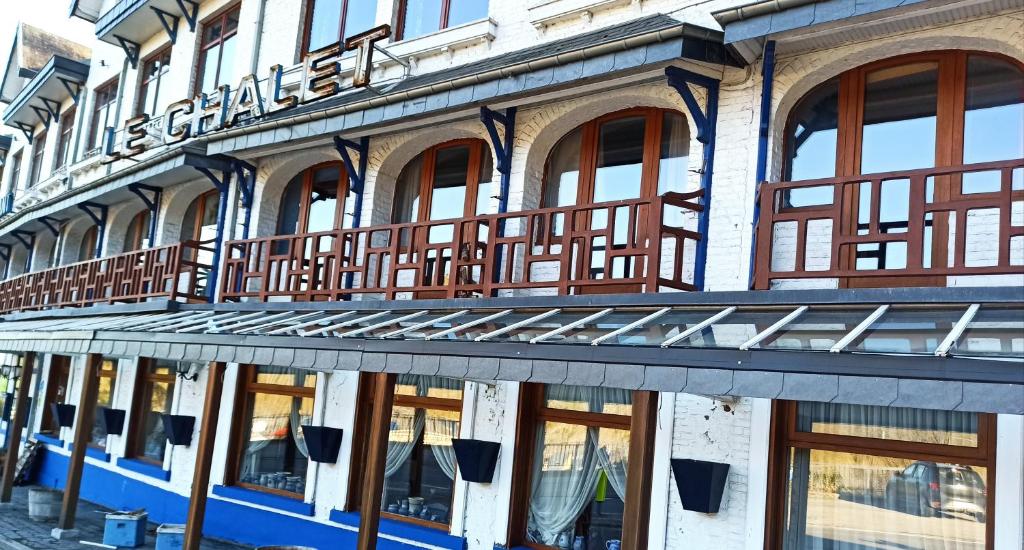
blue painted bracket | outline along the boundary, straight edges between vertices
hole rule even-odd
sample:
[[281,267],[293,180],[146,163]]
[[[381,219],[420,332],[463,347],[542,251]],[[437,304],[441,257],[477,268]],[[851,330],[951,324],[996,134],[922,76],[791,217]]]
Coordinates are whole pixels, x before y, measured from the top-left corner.
[[757,231],[760,215],[760,199],[761,185],[767,178],[767,162],[770,122],[771,118],[771,99],[773,91],[773,86],[775,66],[775,41],[770,40],[766,42],[763,55],[759,134],[755,178],[755,192],[751,233],[751,240],[748,277],[748,288],[753,288],[755,273],[757,241]]
[[27,250],[27,255],[25,265],[25,273],[31,272],[32,268],[35,239],[35,234],[31,232],[19,229],[16,229],[10,232]]
[[[507,213],[508,205],[508,199],[516,116],[516,107],[509,107],[503,113],[481,106],[480,117],[488,133],[497,158],[497,168],[501,176],[499,196],[499,213]],[[504,139],[500,138],[497,127],[500,123],[504,131]]]
[[[369,152],[369,136],[362,136],[358,142],[337,136],[333,137],[334,144],[345,165],[349,181],[350,192],[356,197],[353,211],[352,227],[360,228],[363,195]],[[354,163],[352,157],[353,151],[359,154],[358,168]]]
[[182,17],[184,17],[189,26],[190,31],[195,32],[198,19],[198,10],[199,6],[198,2],[191,0],[176,0],[176,3],[180,11]]
[[219,198],[216,233],[214,243],[214,254],[211,269],[207,281],[207,300],[211,303],[215,301],[221,255],[221,250],[223,246],[231,176],[231,170],[223,171],[221,177],[217,177],[212,170],[204,166],[195,166],[195,169],[207,177],[219,192]]
[[[695,260],[694,285],[700,290],[704,290],[712,190],[715,141],[719,89],[719,81],[712,78],[676,67],[666,67],[665,72],[668,84],[681,96],[698,129],[697,138],[703,145],[702,166],[700,171],[702,195],[701,202],[703,208],[698,217],[698,231],[702,238],[697,248]],[[706,96],[705,107],[702,109],[689,85],[699,86],[705,89]]]
[[242,204],[245,209],[245,216],[243,222],[243,240],[249,238],[252,208],[254,200],[256,173],[256,167],[250,163],[236,159],[232,161],[232,167],[235,174]]
[[155,14],[170,39],[171,44],[176,44],[176,42],[178,31],[178,26],[180,21],[180,17],[168,12],[153,6],[149,7]]
[[115,34],[114,37],[124,52],[130,63],[133,69],[137,69],[137,67],[140,55],[140,45],[137,43]]
[[84,84],[83,82],[72,80],[62,77],[58,77],[58,79],[71,96],[73,103],[77,105],[79,100],[81,90]]
[[47,98],[39,96],[39,99],[44,105],[51,116],[51,120],[55,121],[59,119],[60,115],[60,102]]
[[34,131],[33,127],[24,123],[17,121],[12,121],[10,124],[19,129],[25,137],[29,145],[33,144]]
[[45,216],[38,219],[51,233],[54,237],[58,237],[60,232],[59,226],[63,223],[63,221],[49,216]]
[[[137,183],[127,185],[128,190],[140,198],[150,212],[149,242],[151,247],[155,245],[156,230],[158,226],[158,217],[162,196],[162,189],[157,187]],[[153,194],[150,196],[146,192]]]
[[50,113],[47,109],[43,108],[33,105],[31,108],[44,127],[46,127],[50,125],[52,118]]
[[96,247],[94,254],[94,258],[100,258],[106,229],[108,210],[108,206],[92,202],[84,202],[77,205],[84,212],[91,218],[98,228]]

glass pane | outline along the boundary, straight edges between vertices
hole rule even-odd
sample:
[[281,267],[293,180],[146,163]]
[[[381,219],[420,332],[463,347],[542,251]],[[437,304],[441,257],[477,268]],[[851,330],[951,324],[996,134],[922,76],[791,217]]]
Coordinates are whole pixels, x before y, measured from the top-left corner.
[[399,375],[396,383],[395,396],[410,396],[427,397],[443,399],[461,400],[464,384],[463,380],[437,376],[415,375]]
[[489,147],[482,147],[480,167],[475,212],[476,215],[483,215],[491,212],[491,205],[493,190],[491,186],[494,171],[493,164],[493,158]]
[[[965,102],[964,137],[964,164],[1016,159],[1024,155],[1024,72],[1007,61],[986,56],[972,55],[968,57]],[[995,192],[1000,189],[1000,172],[965,174],[962,184],[964,193]]]
[[[688,163],[689,129],[684,118],[676,113],[665,113],[663,116],[658,177],[658,194],[662,195],[669,192],[685,192],[688,178]],[[667,209],[664,215],[663,224],[672,227],[684,227],[684,210],[673,207]]]
[[227,14],[224,33],[225,36],[229,35],[237,30],[239,21],[240,9],[235,9]]
[[[308,51],[313,51],[339,41],[341,34],[341,18],[342,0],[314,0],[311,4],[312,11],[308,42]],[[358,0],[349,0],[353,4],[358,4]]]
[[374,27],[376,12],[376,2],[373,0],[347,0],[347,11],[345,19],[345,28],[344,37],[352,36],[368,30]]
[[702,309],[696,310],[684,309],[670,311],[647,324],[642,325],[607,342],[628,345],[642,346],[649,345],[659,345],[663,342],[719,313],[722,309]]
[[112,406],[116,380],[116,363],[111,360],[104,360],[101,365],[98,381],[98,388],[96,406],[94,411],[90,441],[92,445],[105,448],[107,441],[106,433],[100,408]]
[[564,325],[577,321],[596,312],[598,310],[576,310],[557,314],[519,327],[513,330],[497,336],[490,338],[489,341],[499,342],[503,341],[508,342],[527,342],[531,339],[561,327]]
[[442,6],[442,0],[405,0],[406,9],[403,18],[403,31],[401,39],[405,40],[414,38],[437,31],[440,27]]
[[551,409],[568,410],[582,412],[590,412],[630,416],[632,408],[632,391],[623,389],[557,385],[547,385],[544,389],[545,400],[544,406]]
[[439,149],[436,153],[429,220],[440,220],[460,218],[464,215],[467,177],[470,152],[469,145]]
[[142,420],[143,424],[136,441],[135,455],[163,463],[167,438],[163,426],[161,414],[170,414],[173,397],[173,382],[167,381],[147,381],[144,387],[143,399],[145,409]]
[[224,84],[232,85],[238,80],[233,76],[235,73],[235,53],[237,41],[237,37],[232,37],[225,40],[222,45],[223,51],[221,58],[217,85]]
[[[784,180],[791,181],[834,177],[836,168],[838,113],[839,79],[833,79],[823,84],[801,99],[793,111],[785,138],[786,158]],[[806,203],[821,204],[821,191],[794,190],[790,192],[790,203],[794,206],[801,206]],[[831,194],[831,189],[825,198],[830,202]]]
[[[477,337],[528,319],[540,314],[548,310],[522,310],[511,312],[493,320],[471,326],[465,328],[454,332],[448,335],[448,339],[471,340]],[[468,321],[464,320],[455,324],[467,325]],[[490,314],[497,313],[492,311]]]
[[254,367],[256,370],[256,383],[309,388],[315,388],[316,384],[316,373],[300,369],[294,369],[286,367],[280,367],[261,365]]
[[715,323],[675,343],[676,346],[736,348],[766,329],[790,312],[788,311],[757,312],[738,310]]
[[636,311],[616,311],[605,315],[595,320],[576,327],[544,341],[568,344],[588,344],[597,338],[638,320],[650,314],[654,310],[640,310]]
[[456,462],[451,440],[459,435],[459,412],[451,411],[395,406],[392,413],[385,464],[385,476],[382,509],[389,513],[444,524],[449,523],[456,470]]
[[219,45],[204,51],[206,52],[199,54],[203,56],[203,72],[201,76],[199,88],[203,93],[210,94],[216,90],[217,84],[217,79],[218,61],[221,47]]
[[603,123],[600,128],[597,165],[595,178],[593,203],[639,198],[642,174],[644,137],[646,124],[644,117],[630,117]]
[[782,547],[787,550],[834,548],[879,548],[969,550],[985,549],[986,491],[986,468],[979,467],[819,450],[794,449],[791,454],[787,483],[785,522]]
[[534,458],[527,530],[528,541],[563,548],[573,547],[577,541],[588,550],[603,550],[612,546],[608,542],[621,540],[628,457],[629,431],[552,422],[546,422],[538,431],[536,451]]
[[974,356],[1009,356],[1019,360],[1024,357],[1024,311],[1017,309],[985,308],[979,310],[967,327],[952,350],[953,355]]
[[[300,232],[299,219],[302,198],[303,184],[303,172],[293,178],[287,185],[282,197],[279,209],[277,235],[292,235]],[[283,250],[278,252],[283,254]]]
[[[381,337],[391,332],[425,323],[453,313],[452,311],[442,311],[430,312],[408,320],[390,324],[364,333],[360,336],[369,338],[376,337]],[[430,332],[436,332],[436,330],[428,325],[427,328],[402,334],[399,338],[405,339],[421,337]]]
[[865,319],[874,309],[852,309],[848,310],[824,309],[809,309],[800,316],[760,342],[757,347],[765,349],[827,351]]
[[306,231],[310,233],[330,230],[336,228],[335,219],[338,197],[338,190],[340,178],[340,166],[332,166],[317,170],[312,177],[311,195],[309,199],[309,208]]
[[298,496],[304,495],[308,461],[308,453],[301,426],[312,422],[314,399],[262,393],[254,393],[246,413],[243,433],[245,437],[241,452],[239,482],[294,493]]
[[392,223],[410,223],[418,220],[419,214],[420,190],[420,182],[423,157],[420,155],[404,167],[397,181],[392,216]]
[[932,354],[955,324],[963,315],[965,308],[951,309],[925,309],[891,309],[874,323],[846,348],[846,351],[858,351],[876,353],[917,353]]
[[974,447],[978,447],[978,415],[974,413],[953,411],[809,402],[800,402],[798,406],[797,431],[932,444]]
[[861,170],[863,174],[932,167],[935,159],[938,62],[922,62],[874,71],[867,75],[864,93],[864,103]]
[[575,205],[577,201],[577,193],[580,161],[581,129],[576,129],[564,137],[556,144],[548,158],[544,182],[544,194],[541,207],[546,208]]
[[450,0],[448,27],[451,27],[485,18],[488,13],[488,0]]

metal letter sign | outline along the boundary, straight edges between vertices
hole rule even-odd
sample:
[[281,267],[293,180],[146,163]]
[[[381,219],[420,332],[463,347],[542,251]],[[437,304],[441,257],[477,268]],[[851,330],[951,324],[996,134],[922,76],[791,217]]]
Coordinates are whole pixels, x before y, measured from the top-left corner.
[[[372,69],[372,59],[375,43],[392,35],[390,25],[382,25],[307,54],[302,63],[301,87],[297,95],[282,96],[282,65],[275,65],[270,68],[265,91],[261,94],[258,77],[252,74],[243,76],[235,90],[225,84],[219,87],[216,96],[212,98],[206,94],[172,103],[166,110],[158,141],[168,145],[234,126],[244,120],[259,120],[270,114],[336,95],[347,89],[341,87],[340,58],[345,51],[356,51],[356,64],[349,89],[369,86]],[[150,130],[148,117],[138,117],[127,121],[122,131],[123,139],[113,140],[113,130],[108,128],[108,139],[104,149],[104,164],[139,155],[146,150]]]

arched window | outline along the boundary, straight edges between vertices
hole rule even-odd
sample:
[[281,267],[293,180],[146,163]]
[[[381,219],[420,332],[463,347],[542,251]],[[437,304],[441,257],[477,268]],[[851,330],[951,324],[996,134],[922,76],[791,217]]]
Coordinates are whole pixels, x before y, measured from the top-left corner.
[[93,225],[84,234],[79,247],[78,254],[78,261],[85,261],[93,259],[96,257],[96,253],[98,234],[98,227]]
[[219,193],[215,190],[211,190],[202,194],[191,203],[186,211],[182,224],[181,233],[181,241],[197,240],[202,241],[212,240],[216,237],[217,217],[219,205]]
[[[1005,57],[962,51],[940,51],[901,56],[853,69],[816,87],[796,104],[785,127],[783,181],[855,176],[1018,159],[1024,157],[1024,65]],[[999,170],[927,178],[924,196],[912,196],[910,179],[895,177],[882,180],[873,207],[872,184],[846,187],[843,192],[841,219],[836,220],[848,234],[867,234],[876,223],[881,234],[909,233],[914,204],[950,201],[1002,190]],[[844,270],[906,269],[912,253],[921,252],[923,268],[948,266],[956,224],[948,210],[923,213],[924,234],[921,249],[908,250],[909,239],[855,244],[843,250],[839,257]],[[781,196],[781,208],[828,207],[834,203],[834,186],[828,184],[790,189]],[[897,280],[845,281],[848,286],[897,284],[915,286],[945,283],[945,277],[903,277]],[[1014,189],[1024,188],[1024,183],[1014,182]]]
[[150,211],[147,209],[141,211],[135,215],[129,224],[124,241],[124,252],[130,252],[147,248],[152,245],[149,241],[149,233],[151,216]]
[[343,164],[339,162],[330,162],[306,169],[295,176],[287,185],[281,199],[278,218],[277,235],[286,235],[327,231],[337,228],[351,228],[354,220],[355,200],[347,200],[348,188],[348,180]]
[[561,138],[549,155],[546,166],[542,202],[543,208],[653,197],[672,191],[683,191],[687,180],[689,133],[686,121],[679,113],[653,108],[637,108],[606,115],[586,123]]
[[477,139],[467,139],[449,142],[429,148],[415,158],[404,167],[397,181],[392,213],[392,223],[403,223],[432,221],[476,216],[487,213],[490,205],[490,182],[493,171],[490,149],[484,141]]

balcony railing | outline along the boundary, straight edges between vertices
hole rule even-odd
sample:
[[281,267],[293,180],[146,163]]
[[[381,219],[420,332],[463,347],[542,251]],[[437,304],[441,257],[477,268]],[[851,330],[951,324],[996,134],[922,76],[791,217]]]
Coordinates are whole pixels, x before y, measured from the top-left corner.
[[774,281],[786,279],[833,278],[861,280],[860,287],[907,283],[915,278],[1024,273],[1024,159],[941,168],[935,168],[848,177],[762,184],[760,195],[760,219],[758,224],[755,287],[768,290]]
[[633,200],[454,219],[252,239],[227,242],[222,280],[222,299],[315,301],[347,299],[357,295],[374,295],[385,299],[426,298],[491,297],[517,290],[544,289],[550,293],[653,292],[659,289],[693,290],[693,258],[702,235],[686,227],[695,227],[701,191],[684,194],[673,193],[651,200]]
[[209,242],[186,241],[182,243],[132,252],[21,275],[0,283],[0,313],[123,302],[139,302],[155,298],[191,301],[206,301],[206,282],[211,266],[205,259],[213,253]]

